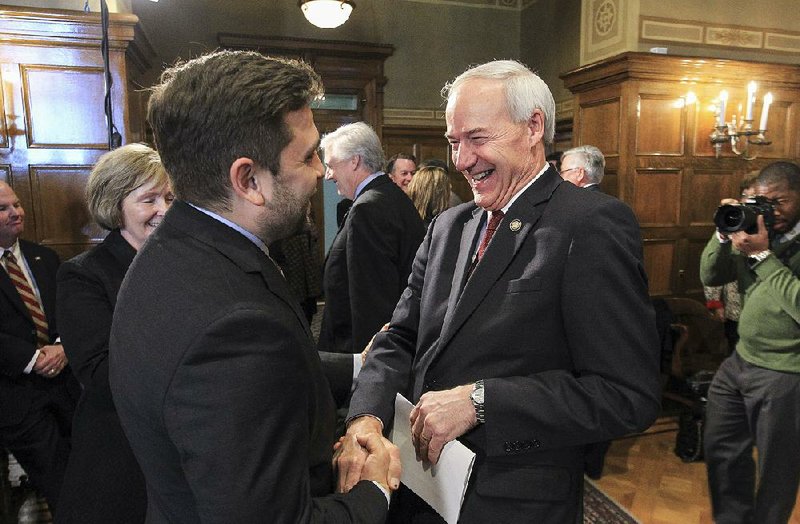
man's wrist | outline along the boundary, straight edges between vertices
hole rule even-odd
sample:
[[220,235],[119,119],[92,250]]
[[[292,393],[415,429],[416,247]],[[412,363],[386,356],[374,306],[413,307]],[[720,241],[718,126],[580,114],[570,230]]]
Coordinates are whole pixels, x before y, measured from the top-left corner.
[[472,392],[469,396],[475,410],[476,419],[479,424],[485,423],[485,398],[484,380],[479,380],[474,383]]
[[766,249],[761,251],[748,255],[748,261],[751,268],[756,266],[762,262],[773,253],[768,249]]

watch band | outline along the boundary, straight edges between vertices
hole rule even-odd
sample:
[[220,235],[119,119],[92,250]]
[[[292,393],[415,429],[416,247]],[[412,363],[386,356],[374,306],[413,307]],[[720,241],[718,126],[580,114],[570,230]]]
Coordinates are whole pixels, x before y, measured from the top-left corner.
[[484,397],[484,380],[479,380],[474,383],[472,394],[470,396],[476,415],[477,422],[481,424],[485,422]]
[[751,268],[764,261],[768,256],[773,253],[768,249],[755,253],[748,256],[748,260]]

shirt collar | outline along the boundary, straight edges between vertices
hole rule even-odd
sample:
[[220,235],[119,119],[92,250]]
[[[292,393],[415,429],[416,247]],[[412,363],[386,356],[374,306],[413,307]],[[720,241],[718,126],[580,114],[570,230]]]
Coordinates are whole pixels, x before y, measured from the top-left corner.
[[508,203],[501,209],[505,215],[508,211],[512,205],[518,198],[522,194],[546,172],[551,165],[546,161],[544,166],[536,176],[524,186],[516,193],[512,196]]
[[792,240],[800,234],[800,221],[798,221],[791,230],[785,233],[779,238],[779,242],[783,243]]
[[384,173],[379,171],[370,175],[363,180],[356,188],[353,200],[355,201],[366,186],[368,184],[373,180]]
[[191,206],[201,212],[233,229],[243,235],[251,241],[264,253],[269,257],[269,250],[265,243],[262,240],[252,233],[239,225],[209,210],[187,202]]
[[21,251],[18,238],[10,247],[2,249],[2,252],[0,252],[0,256],[5,254],[6,251],[10,251],[18,261],[23,259]]

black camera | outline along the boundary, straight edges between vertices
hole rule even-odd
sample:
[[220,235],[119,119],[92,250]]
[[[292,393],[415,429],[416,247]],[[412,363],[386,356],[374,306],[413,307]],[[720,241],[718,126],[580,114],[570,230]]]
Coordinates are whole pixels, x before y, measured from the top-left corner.
[[720,206],[715,213],[714,218],[714,223],[720,232],[724,234],[728,234],[739,231],[744,231],[748,234],[754,234],[758,232],[757,217],[761,214],[764,218],[764,224],[771,237],[772,233],[772,227],[774,224],[774,208],[771,200],[763,196],[756,196],[745,199],[741,205],[734,205],[728,204]]

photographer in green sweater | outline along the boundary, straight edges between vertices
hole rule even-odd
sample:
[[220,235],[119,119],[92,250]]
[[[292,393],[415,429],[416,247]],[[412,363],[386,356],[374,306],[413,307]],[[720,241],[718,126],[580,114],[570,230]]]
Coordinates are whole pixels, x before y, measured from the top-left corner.
[[[776,162],[764,168],[755,180],[756,195],[763,198],[740,207],[737,200],[726,199],[715,217],[718,229],[702,253],[700,272],[703,284],[711,286],[737,281],[743,302],[738,328],[740,339],[733,354],[720,366],[710,387],[706,414],[705,451],[714,520],[717,524],[740,523],[786,523],[792,513],[800,482],[800,364],[800,192],[800,167],[790,162]],[[757,476],[753,456],[753,445],[758,449]]]

